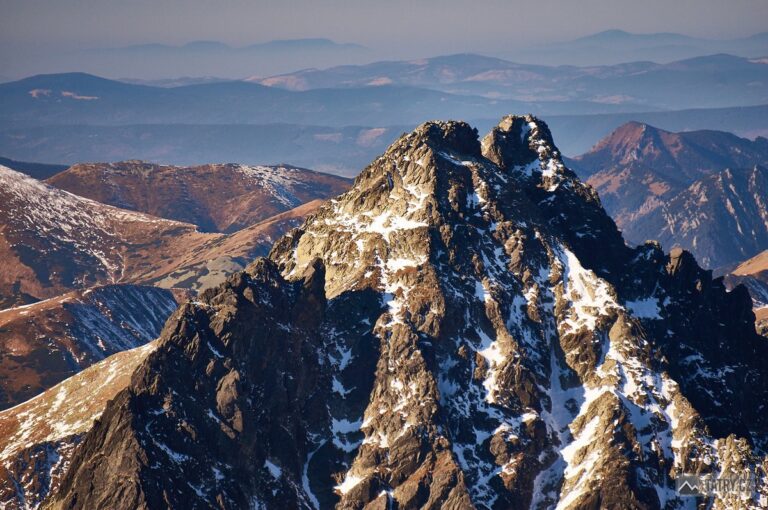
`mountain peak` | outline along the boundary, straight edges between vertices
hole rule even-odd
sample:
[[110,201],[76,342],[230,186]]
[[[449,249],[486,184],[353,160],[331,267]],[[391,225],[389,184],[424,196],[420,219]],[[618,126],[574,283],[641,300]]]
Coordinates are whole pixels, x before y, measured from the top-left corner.
[[[51,499],[52,507],[198,506],[328,508],[387,508],[638,507],[681,506],[671,489],[676,472],[719,472],[719,461],[749,450],[749,437],[764,437],[768,419],[753,403],[766,401],[765,341],[756,335],[743,294],[729,293],[682,252],[671,259],[653,244],[628,249],[592,190],[563,165],[545,123],[531,116],[504,118],[480,144],[476,131],[462,122],[430,122],[403,136],[361,173],[350,190],[327,204],[275,244],[269,256],[182,307],[166,327],[156,347],[67,459],[69,468]],[[742,438],[723,445],[717,439],[732,434]],[[754,374],[754,384],[743,385],[744,373]]]
[[516,166],[526,166],[538,159],[547,166],[550,173],[554,173],[563,167],[559,152],[555,146],[551,133],[547,124],[530,114],[528,115],[506,115],[492,131],[482,140],[483,152],[486,157],[503,168],[512,168]]
[[597,143],[591,151],[595,152],[603,150],[608,150],[615,154],[622,154],[622,157],[630,157],[629,152],[649,144],[658,139],[661,134],[669,135],[670,133],[657,128],[645,123],[634,121],[630,121],[620,126]]
[[420,125],[412,132],[407,134],[388,148],[387,153],[400,152],[407,147],[416,147],[421,144],[427,145],[434,150],[446,150],[468,155],[474,157],[481,157],[481,152],[477,129],[462,121],[429,121]]
[[[768,145],[761,138],[752,141],[727,132],[710,130],[671,132],[641,122],[627,122],[605,137],[589,151],[573,160],[583,178],[599,192],[603,204],[622,230],[627,242],[638,243],[650,238],[660,240],[668,250],[682,240],[684,230],[691,235],[685,246],[694,251],[699,261],[707,265],[730,263],[721,256],[733,253],[736,246],[751,250],[754,243],[753,237],[765,227],[751,231],[729,223],[730,233],[713,235],[718,229],[714,225],[715,218],[723,216],[712,211],[694,222],[690,216],[692,209],[679,214],[681,203],[697,209],[706,201],[709,207],[716,203],[712,195],[708,198],[700,195],[701,190],[712,189],[706,178],[727,168],[751,168],[757,165],[765,166],[768,161]],[[754,189],[737,199],[729,197],[733,203],[750,203],[760,192]],[[761,217],[757,212],[745,213],[745,218]],[[728,211],[732,206],[722,203],[722,212]],[[697,189],[685,191],[696,183]]]
[[[493,229],[505,214],[514,223],[526,224],[530,228],[541,223],[543,217],[556,216],[546,228],[562,228],[562,234],[578,247],[596,236],[613,245],[620,246],[624,244],[609,218],[602,211],[596,194],[564,166],[546,123],[531,115],[506,117],[479,143],[476,129],[463,122],[427,122],[401,137],[359,175],[351,189],[326,205],[313,217],[314,221],[276,244],[272,256],[281,263],[287,275],[293,275],[315,257],[327,253],[338,253],[339,265],[329,264],[328,292],[331,296],[349,289],[348,283],[335,275],[337,270],[349,275],[387,273],[376,268],[386,263],[386,254],[378,251],[398,238],[415,236],[425,242],[409,241],[428,248],[414,258],[412,253],[405,258],[424,262],[435,258],[441,249],[426,240],[444,229],[469,223],[479,230]],[[347,233],[350,245],[357,248],[354,254],[335,246],[327,246],[318,239],[328,237],[328,230]],[[589,261],[590,267],[607,267],[605,262]],[[386,274],[379,278],[386,288]],[[354,261],[355,267],[350,273],[349,262]]]

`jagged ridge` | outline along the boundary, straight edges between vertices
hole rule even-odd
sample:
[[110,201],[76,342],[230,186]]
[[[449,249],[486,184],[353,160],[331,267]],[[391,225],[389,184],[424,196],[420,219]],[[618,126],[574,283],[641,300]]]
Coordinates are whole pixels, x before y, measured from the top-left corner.
[[766,401],[765,341],[754,333],[748,295],[742,289],[729,293],[685,252],[664,253],[654,243],[630,250],[602,209],[595,193],[563,165],[545,124],[532,117],[507,117],[480,144],[475,130],[463,123],[428,123],[405,135],[361,173],[351,190],[325,206],[276,244],[270,256],[183,307],[168,325],[156,349],[83,439],[49,507],[130,508],[140,506],[350,508],[397,506],[407,508],[681,507],[670,478],[680,472],[760,471],[767,423],[763,408],[753,403]]

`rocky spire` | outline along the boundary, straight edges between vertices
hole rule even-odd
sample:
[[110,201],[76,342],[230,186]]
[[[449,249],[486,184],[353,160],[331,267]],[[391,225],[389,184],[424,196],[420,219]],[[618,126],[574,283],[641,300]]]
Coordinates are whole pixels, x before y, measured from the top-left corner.
[[[766,402],[766,369],[756,361],[768,354],[765,341],[748,328],[750,303],[738,293],[728,293],[682,254],[666,255],[654,244],[628,249],[593,191],[564,166],[546,125],[535,117],[508,116],[480,143],[475,130],[462,122],[430,122],[403,136],[361,173],[350,190],[329,203],[277,243],[269,256],[181,309],[167,326],[156,350],[135,373],[131,386],[110,403],[100,422],[84,436],[49,507],[127,508],[156,506],[337,508],[651,508],[679,504],[671,477],[684,471],[758,470],[767,428],[753,402]],[[691,355],[712,374],[746,373],[754,384],[745,391],[734,377],[710,378],[691,373]],[[712,391],[746,393],[720,414]],[[727,343],[740,346],[724,354]]]

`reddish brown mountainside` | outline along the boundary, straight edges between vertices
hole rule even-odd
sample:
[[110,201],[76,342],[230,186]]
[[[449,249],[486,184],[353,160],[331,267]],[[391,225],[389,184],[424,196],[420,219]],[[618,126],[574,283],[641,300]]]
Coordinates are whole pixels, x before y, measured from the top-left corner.
[[582,178],[586,179],[598,192],[605,208],[622,228],[639,213],[658,207],[663,200],[690,186],[694,181],[727,168],[745,168],[768,163],[768,140],[762,138],[752,141],[738,137],[730,133],[717,131],[668,132],[645,124],[630,122],[620,127],[595,145],[592,150],[574,159],[574,166]]
[[203,231],[231,233],[313,200],[335,196],[346,190],[351,183],[350,179],[288,166],[250,166],[231,164],[216,164],[188,167],[157,165],[134,160],[117,163],[78,164],[46,181],[51,185],[100,202],[169,219],[195,224]]
[[140,281],[164,268],[173,266],[176,255],[220,235],[199,233],[194,225],[162,219],[105,205],[51,187],[5,167],[0,167],[0,256],[5,267],[0,274],[0,309],[15,304],[53,297],[72,289],[89,287],[97,284]]
[[[196,289],[221,281],[225,274],[242,268],[254,257],[266,253],[274,238],[294,226],[321,202],[312,202],[278,215],[230,236],[218,233],[201,233],[191,224],[163,219],[102,204],[49,186],[5,167],[0,167],[0,256],[5,266],[0,275],[0,309],[53,297],[73,289],[80,289],[100,284],[154,282],[166,287],[177,286]],[[180,267],[185,276],[179,279]],[[197,280],[204,277],[208,284]],[[162,281],[174,274],[166,283]]]
[[26,306],[0,311],[0,409],[12,406],[26,400],[88,366],[114,353],[140,346],[156,338],[168,317],[176,308],[176,302],[170,290],[151,287],[130,285],[111,285],[80,291],[74,291],[58,297]]

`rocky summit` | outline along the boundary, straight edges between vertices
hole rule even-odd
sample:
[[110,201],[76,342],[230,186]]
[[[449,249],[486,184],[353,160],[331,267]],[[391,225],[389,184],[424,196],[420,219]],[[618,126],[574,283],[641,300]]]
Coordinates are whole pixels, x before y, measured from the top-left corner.
[[[755,333],[749,295],[742,286],[730,292],[684,250],[664,253],[657,243],[628,248],[591,187],[581,182],[564,164],[545,123],[531,116],[508,116],[480,141],[476,130],[463,122],[430,122],[403,136],[361,173],[350,190],[325,205],[276,243],[270,254],[177,310],[124,389],[118,392],[91,427],[59,454],[57,476],[41,506],[45,508],[169,508],[517,509],[755,507],[767,502],[768,342]],[[747,494],[722,493],[712,500],[679,497],[674,478],[683,472],[725,477],[749,473],[757,483]],[[35,500],[34,483],[26,483],[6,504],[11,508]]]

